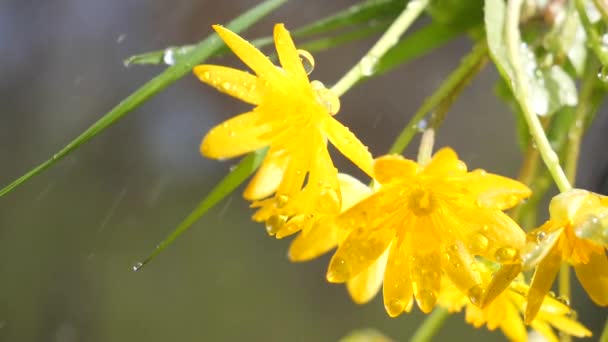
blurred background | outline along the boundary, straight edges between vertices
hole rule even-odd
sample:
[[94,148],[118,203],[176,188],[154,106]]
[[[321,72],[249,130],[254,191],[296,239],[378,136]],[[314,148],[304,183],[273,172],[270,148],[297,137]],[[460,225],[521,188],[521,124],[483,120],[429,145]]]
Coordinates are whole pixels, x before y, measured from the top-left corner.
[[[204,159],[197,150],[201,139],[212,126],[235,114],[248,110],[248,106],[212,90],[189,75],[158,95],[53,168],[0,200],[0,341],[335,341],[354,329],[373,327],[398,341],[407,339],[424,317],[418,311],[392,320],[384,313],[381,297],[364,306],[353,305],[343,286],[326,283],[324,276],[329,256],[309,263],[292,264],[285,258],[289,241],[276,241],[266,235],[264,226],[249,221],[252,212],[238,192],[220,204],[142,271],[133,273],[131,266],[149,254],[238,160],[220,162]],[[0,2],[0,161],[0,184],[6,184],[57,151],[134,90],[162,70],[165,66],[123,66],[123,60],[134,54],[195,42],[210,34],[212,24],[226,22],[254,5],[257,1],[65,0],[44,1],[4,0]],[[339,118],[368,145],[375,156],[384,153],[423,100],[457,64],[472,44],[464,37],[423,58],[351,89],[343,98]],[[491,91],[498,75],[491,65],[477,78],[455,104],[438,136],[437,147],[451,145],[471,167],[515,177],[521,160],[513,116]],[[290,2],[243,34],[249,38],[269,35],[277,21],[292,29],[354,4],[350,0]],[[579,186],[606,193],[606,151],[608,119],[603,109],[584,142],[579,173]],[[370,39],[315,55],[317,67],[310,77],[331,85],[355,63],[375,40]],[[504,341],[502,334],[469,327],[462,314],[452,316],[436,340],[471,337]],[[607,315],[591,303],[576,284],[573,303],[582,321],[597,334]],[[359,175],[353,166],[338,157],[338,168]],[[211,62],[236,65],[236,58],[228,56]],[[417,144],[415,140],[406,155],[414,158]]]

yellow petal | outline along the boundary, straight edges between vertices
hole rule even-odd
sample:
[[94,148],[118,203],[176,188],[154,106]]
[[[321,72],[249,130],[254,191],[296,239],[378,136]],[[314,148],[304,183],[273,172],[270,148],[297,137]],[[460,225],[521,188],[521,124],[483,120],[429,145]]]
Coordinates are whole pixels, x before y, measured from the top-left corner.
[[279,76],[279,71],[271,61],[262,53],[256,48],[248,42],[229,30],[219,25],[212,26],[221,38],[239,58],[259,76],[272,79]]
[[554,327],[559,330],[569,335],[577,337],[589,337],[593,333],[580,323],[564,315],[548,314],[543,314],[541,310],[538,316],[541,319],[548,322]]
[[525,313],[524,315],[526,324],[529,324],[536,316],[542,304],[546,294],[548,293],[559,270],[561,262],[561,254],[557,246],[551,250],[543,260],[539,263],[533,276],[528,295]]
[[327,274],[327,279],[329,282],[338,283],[344,282],[352,278],[368,267],[383,254],[394,237],[395,233],[392,229],[369,229],[359,228],[351,232],[335,253],[331,260]]
[[532,328],[545,338],[546,342],[559,342],[559,340],[557,336],[549,324],[543,320],[535,319],[531,324]]
[[441,285],[441,265],[439,253],[432,253],[424,254],[414,251],[410,265],[410,271],[415,298],[421,311],[425,313],[430,313],[435,305],[438,297]]
[[361,182],[357,179],[347,174],[342,173],[338,173],[338,178],[342,199],[342,206],[341,211],[345,211],[349,209],[354,205],[371,194],[372,190],[366,185]]
[[516,205],[523,199],[531,195],[531,190],[522,183],[515,180],[486,172],[483,170],[475,170],[457,179],[466,185],[466,191],[476,198],[479,205],[488,208],[502,210],[508,209]]
[[465,319],[467,323],[471,324],[475,327],[478,328],[482,327],[486,320],[484,317],[484,313],[482,309],[476,306],[470,305],[468,305],[466,310]]
[[375,179],[382,184],[391,182],[396,180],[399,181],[413,177],[420,170],[418,164],[413,161],[406,159],[399,155],[388,155],[377,158],[374,163],[374,179]]
[[[289,160],[282,179],[277,191],[278,194],[289,196],[290,203],[294,202],[292,196],[293,196],[301,192],[308,172],[310,169],[310,164],[312,156],[309,149],[290,149],[287,152],[289,156]],[[318,143],[318,139],[313,136],[307,143],[308,145]],[[304,213],[308,211],[300,211]]]
[[193,72],[201,81],[213,87],[222,92],[248,103],[256,105],[260,104],[263,94],[263,84],[259,82],[257,77],[246,72],[231,68],[213,65],[199,65],[194,67]]
[[511,283],[517,276],[521,272],[522,268],[521,264],[516,263],[514,264],[505,264],[501,265],[500,269],[492,275],[492,279],[483,294],[483,297],[481,302],[481,306],[484,307],[491,304],[491,302],[499,296]]
[[388,247],[385,252],[369,267],[347,282],[347,288],[350,295],[354,302],[358,304],[365,304],[375,297],[381,287],[389,253]]
[[605,253],[601,254],[591,253],[589,261],[587,264],[578,264],[574,266],[577,277],[581,283],[581,284],[592,300],[597,304],[601,306],[608,306],[608,260]]
[[244,198],[250,201],[258,200],[269,196],[276,191],[282,179],[289,160],[288,154],[283,150],[279,150],[271,148],[268,152],[260,167],[252,179],[247,186],[243,194]]
[[501,308],[501,309],[506,311],[503,319],[500,324],[500,328],[504,333],[511,341],[524,342],[528,341],[527,336],[527,332],[524,323],[521,318],[519,313],[516,308],[512,305],[507,305]]
[[424,170],[424,174],[431,174],[444,176],[451,175],[457,175],[466,172],[466,166],[463,162],[458,159],[458,155],[450,148],[443,148],[436,152],[433,156],[431,160]]
[[383,287],[383,296],[385,309],[391,318],[399,315],[404,311],[408,311],[413,300],[413,290],[411,282],[409,264],[409,251],[405,248],[406,244],[395,242],[391,246],[385,273]]
[[471,254],[467,250],[462,242],[458,242],[446,248],[442,254],[443,256],[443,268],[446,273],[452,282],[458,289],[471,298],[471,301],[478,305],[480,304],[481,298],[477,296],[481,294],[481,277],[477,263]]
[[298,262],[307,261],[315,258],[327,252],[338,245],[338,240],[337,227],[333,225],[330,221],[313,222],[309,229],[304,229],[292,242],[289,248],[288,257],[291,261]]
[[338,173],[329,154],[325,140],[319,136],[310,143],[316,144],[316,149],[312,155],[311,166],[308,176],[307,183],[302,193],[302,196],[309,196],[309,200],[302,199],[302,201],[311,203],[309,209],[302,212],[314,212],[323,214],[336,215],[340,212],[341,206],[341,197],[340,188],[337,175]]
[[295,77],[307,79],[307,75],[304,69],[298,53],[289,32],[285,28],[283,24],[276,24],[274,27],[274,40],[279,60],[284,70],[290,75]]
[[329,140],[341,153],[367,174],[371,176],[372,172],[373,159],[366,146],[362,144],[354,134],[350,130],[332,117],[328,116],[323,121],[323,129]]
[[215,127],[206,135],[201,144],[200,149],[201,153],[209,158],[220,159],[235,157],[261,148],[270,144],[269,140],[261,137],[262,135],[271,131],[271,125],[260,124],[260,113],[253,111],[236,116]]

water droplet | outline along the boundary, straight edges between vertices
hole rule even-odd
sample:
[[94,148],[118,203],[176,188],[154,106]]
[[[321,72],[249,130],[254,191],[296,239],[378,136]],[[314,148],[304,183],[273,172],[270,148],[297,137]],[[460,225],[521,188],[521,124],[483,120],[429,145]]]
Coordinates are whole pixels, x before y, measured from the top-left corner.
[[325,87],[320,81],[315,80],[310,83],[312,87],[315,92],[316,97],[319,104],[326,108],[330,115],[334,115],[337,114],[340,108],[340,102],[338,97],[330,90]]
[[351,278],[351,269],[350,264],[343,259],[338,257],[333,259],[330,265],[327,275],[327,280],[330,282],[342,282],[347,280]]
[[536,242],[538,243],[542,243],[540,242],[544,241],[547,236],[546,232],[540,231],[536,233]]
[[266,229],[268,234],[272,236],[276,234],[279,229],[286,223],[288,217],[283,215],[273,215],[267,219],[266,222]]
[[415,296],[419,306],[421,310],[425,313],[430,313],[432,310],[436,302],[437,299],[436,292],[425,289],[421,289]]
[[232,85],[228,82],[224,82],[221,84],[221,88],[225,91],[230,91],[230,90],[232,87]]
[[126,39],[127,35],[128,34],[120,34],[117,38],[116,42],[119,44],[121,44]]
[[311,73],[314,69],[315,65],[315,61],[313,57],[308,51],[299,49],[298,48],[297,52],[302,63],[304,69],[307,75]]
[[230,138],[231,137],[237,136],[236,135],[235,131],[230,131],[229,134]]
[[132,270],[136,272],[137,271],[138,271],[143,267],[143,263],[142,262],[138,262],[136,263],[132,266]]
[[489,241],[487,237],[483,234],[481,233],[476,233],[470,238],[468,246],[471,252],[471,253],[478,254],[483,253],[488,249],[489,245]]
[[288,203],[289,199],[290,198],[286,195],[278,195],[276,198],[276,204],[277,208],[282,208]]
[[602,82],[608,82],[608,68],[603,66],[604,67],[600,67],[597,74],[598,79]]
[[423,119],[417,122],[416,127],[417,131],[422,132],[424,132],[428,127],[428,121],[425,119]]
[[406,304],[405,302],[399,299],[394,298],[389,300],[389,301],[385,303],[385,308],[388,314],[392,317],[396,317],[402,313],[405,310]]
[[495,256],[496,260],[501,263],[508,263],[506,264],[518,262],[517,261],[519,260],[519,255],[518,251],[514,248],[506,247],[502,247],[497,250],[496,249]]
[[163,62],[167,65],[173,65],[175,62],[175,53],[173,48],[169,48],[165,50],[163,57]]
[[378,59],[376,56],[372,55],[368,55],[364,57],[360,61],[359,65],[360,71],[362,75],[368,77],[373,75],[376,70],[377,62],[378,64]]
[[563,296],[559,296],[558,298],[557,296],[557,300],[561,302],[563,304],[567,306],[570,306],[570,301],[567,297]]
[[469,289],[467,291],[467,296],[473,305],[480,306],[484,295],[484,290],[482,286],[480,284],[476,284]]

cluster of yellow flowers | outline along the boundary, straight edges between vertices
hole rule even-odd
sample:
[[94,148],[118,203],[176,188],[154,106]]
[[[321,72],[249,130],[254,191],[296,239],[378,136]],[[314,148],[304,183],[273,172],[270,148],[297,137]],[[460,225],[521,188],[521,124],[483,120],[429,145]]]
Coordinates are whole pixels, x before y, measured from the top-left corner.
[[[237,116],[212,129],[201,143],[201,154],[211,158],[231,158],[262,148],[268,148],[265,159],[243,194],[257,210],[252,219],[265,223],[269,234],[282,238],[298,232],[288,251],[291,261],[307,261],[336,248],[327,272],[327,281],[345,284],[355,303],[366,303],[382,288],[386,311],[392,318],[411,310],[415,301],[421,311],[429,314],[437,304],[454,312],[466,307],[466,320],[477,327],[487,324],[489,329],[500,327],[511,340],[526,340],[526,323],[550,341],[557,340],[551,326],[573,336],[590,336],[590,332],[573,318],[570,307],[548,294],[562,261],[572,264],[581,283],[593,301],[602,306],[608,305],[608,262],[605,251],[608,244],[608,198],[579,189],[557,195],[551,202],[549,221],[527,234],[503,211],[513,207],[532,193],[520,182],[478,169],[470,171],[451,148],[442,148],[428,160],[413,161],[398,155],[387,155],[375,159],[355,135],[333,117],[339,109],[339,99],[318,81],[310,81],[304,64],[313,62],[309,53],[297,49],[284,25],[278,23],[273,31],[280,67],[276,66],[251,44],[222,26],[213,26],[220,37],[255,74],[215,65],[197,65],[193,71],[202,81],[225,93],[256,106],[252,111]],[[335,169],[327,149],[327,140],[374,181],[370,187]],[[528,286],[521,272],[536,268]]]

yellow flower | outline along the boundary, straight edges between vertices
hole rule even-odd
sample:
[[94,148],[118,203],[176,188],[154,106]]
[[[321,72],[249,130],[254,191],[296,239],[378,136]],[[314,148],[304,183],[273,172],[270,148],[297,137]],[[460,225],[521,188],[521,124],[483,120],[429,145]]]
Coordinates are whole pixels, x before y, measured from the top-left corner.
[[593,240],[581,238],[576,234],[598,216],[605,216],[608,211],[608,204],[606,197],[579,189],[574,189],[556,196],[551,201],[549,209],[550,213],[550,219],[540,227],[528,233],[528,243],[523,253],[524,261],[527,265],[537,265],[532,281],[529,293],[525,316],[527,322],[531,321],[538,311],[546,295],[549,291],[563,261],[573,265],[578,279],[592,300],[599,305],[608,306],[608,261],[605,251],[605,247]]
[[[347,236],[349,232],[332,223],[338,215],[322,215],[308,221],[296,238],[291,243],[288,256],[291,261],[298,262],[307,261],[318,257],[339,245]],[[347,289],[353,301],[359,304],[368,303],[377,293],[381,286],[388,252],[378,259],[372,265],[355,277],[346,282]],[[372,189],[351,176],[340,173],[338,177],[343,200],[342,205],[343,212],[372,193]],[[294,232],[294,224],[286,223],[277,233],[277,237],[281,238]]]
[[436,153],[428,165],[422,166],[398,156],[387,156],[377,159],[374,166],[374,178],[383,185],[376,193],[360,202],[339,216],[335,223],[341,228],[350,232],[331,260],[327,275],[329,282],[346,282],[367,268],[389,249],[388,261],[384,276],[383,291],[385,307],[390,316],[397,316],[411,307],[413,294],[421,310],[428,313],[434,307],[441,285],[441,277],[444,272],[471,300],[479,302],[482,295],[481,279],[473,255],[480,255],[502,263],[519,262],[518,250],[525,243],[525,235],[519,226],[500,210],[514,206],[521,199],[530,195],[530,190],[519,182],[480,170],[469,172],[453,150],[445,148]]
[[[528,336],[522,316],[525,300],[525,295],[528,290],[528,286],[519,280],[513,282],[509,288],[500,294],[490,303],[482,309],[472,304],[447,280],[447,288],[443,288],[438,303],[452,312],[460,311],[462,307],[466,305],[466,321],[477,328],[486,324],[489,330],[500,328],[510,341],[528,341]],[[552,342],[557,342],[558,338],[551,327],[570,335],[580,337],[591,337],[591,332],[573,318],[571,310],[568,306],[552,297],[546,296],[538,315],[530,324],[533,330],[544,337],[545,341]]]
[[253,110],[230,119],[212,129],[205,137],[201,145],[201,153],[207,157],[219,159],[235,157],[265,147],[269,147],[266,157],[244,193],[245,198],[251,200],[265,199],[275,193],[274,197],[253,204],[260,208],[254,219],[261,221],[268,221],[272,229],[277,228],[296,213],[339,213],[341,199],[336,171],[327,149],[327,140],[365,172],[370,175],[373,161],[367,149],[348,129],[333,118],[339,108],[339,99],[318,81],[310,82],[301,58],[310,59],[310,54],[296,49],[289,33],[281,23],[274,27],[274,39],[281,67],[276,66],[263,54],[249,43],[227,29],[217,25],[213,28],[232,50],[255,74],[217,65],[198,65],[193,70],[200,80],[229,95],[256,106]]

